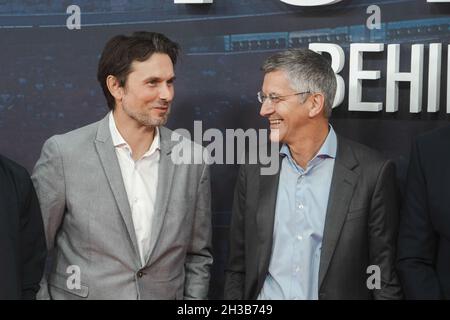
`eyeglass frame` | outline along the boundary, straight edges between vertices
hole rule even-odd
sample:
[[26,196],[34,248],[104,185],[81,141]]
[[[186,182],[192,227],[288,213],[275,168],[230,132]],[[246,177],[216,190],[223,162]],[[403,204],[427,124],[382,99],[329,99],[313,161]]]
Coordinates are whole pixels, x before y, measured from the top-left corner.
[[[282,101],[284,101],[283,98],[286,98],[292,96],[304,94],[309,93],[311,93],[311,91],[299,92],[292,94],[280,96],[272,94],[266,95],[264,95],[262,91],[258,91],[260,92],[257,92],[257,98],[259,103],[263,104],[266,100],[268,98],[271,103],[272,104],[276,104]],[[273,100],[276,99],[276,101]]]

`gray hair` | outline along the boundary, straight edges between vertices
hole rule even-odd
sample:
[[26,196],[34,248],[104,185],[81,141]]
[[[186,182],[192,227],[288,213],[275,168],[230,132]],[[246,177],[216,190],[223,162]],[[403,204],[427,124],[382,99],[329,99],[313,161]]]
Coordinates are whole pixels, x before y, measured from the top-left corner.
[[263,64],[262,69],[265,73],[281,70],[286,71],[293,89],[299,92],[308,91],[312,93],[322,93],[324,96],[324,113],[327,118],[331,116],[333,102],[335,97],[337,84],[335,74],[331,67],[330,62],[320,54],[308,49],[290,49],[270,56]]

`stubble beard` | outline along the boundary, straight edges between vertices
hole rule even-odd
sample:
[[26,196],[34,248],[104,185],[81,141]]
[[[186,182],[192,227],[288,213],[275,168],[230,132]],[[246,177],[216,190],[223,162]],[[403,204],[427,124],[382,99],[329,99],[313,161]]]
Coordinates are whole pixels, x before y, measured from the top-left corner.
[[161,117],[156,118],[151,116],[150,112],[147,113],[143,112],[136,112],[127,107],[128,106],[124,103],[122,104],[123,110],[128,116],[136,121],[143,126],[150,127],[157,127],[165,125],[168,119],[168,117],[170,113],[170,104],[168,105],[168,109],[166,113]]

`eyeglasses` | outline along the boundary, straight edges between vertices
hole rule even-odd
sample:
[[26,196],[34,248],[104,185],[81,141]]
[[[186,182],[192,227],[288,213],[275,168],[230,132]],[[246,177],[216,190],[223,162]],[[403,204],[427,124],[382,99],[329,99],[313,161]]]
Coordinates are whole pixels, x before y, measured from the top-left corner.
[[273,94],[266,95],[262,92],[260,90],[257,94],[258,101],[262,104],[268,99],[272,104],[276,104],[284,100],[284,98],[286,98],[292,96],[299,95],[303,94],[310,93],[310,91],[300,92],[288,95],[281,96]]

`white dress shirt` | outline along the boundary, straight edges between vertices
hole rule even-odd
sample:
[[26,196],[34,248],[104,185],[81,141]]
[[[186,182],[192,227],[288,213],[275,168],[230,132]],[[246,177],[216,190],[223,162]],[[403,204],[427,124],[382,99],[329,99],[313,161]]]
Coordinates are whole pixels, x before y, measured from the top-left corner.
[[149,256],[150,244],[150,238],[151,226],[154,219],[156,194],[158,179],[158,171],[160,155],[160,137],[158,128],[156,127],[153,141],[149,149],[138,161],[133,161],[131,148],[118,131],[111,111],[109,119],[109,125],[113,144],[115,148],[132,214],[132,218],[140,254],[141,263],[144,267]]

